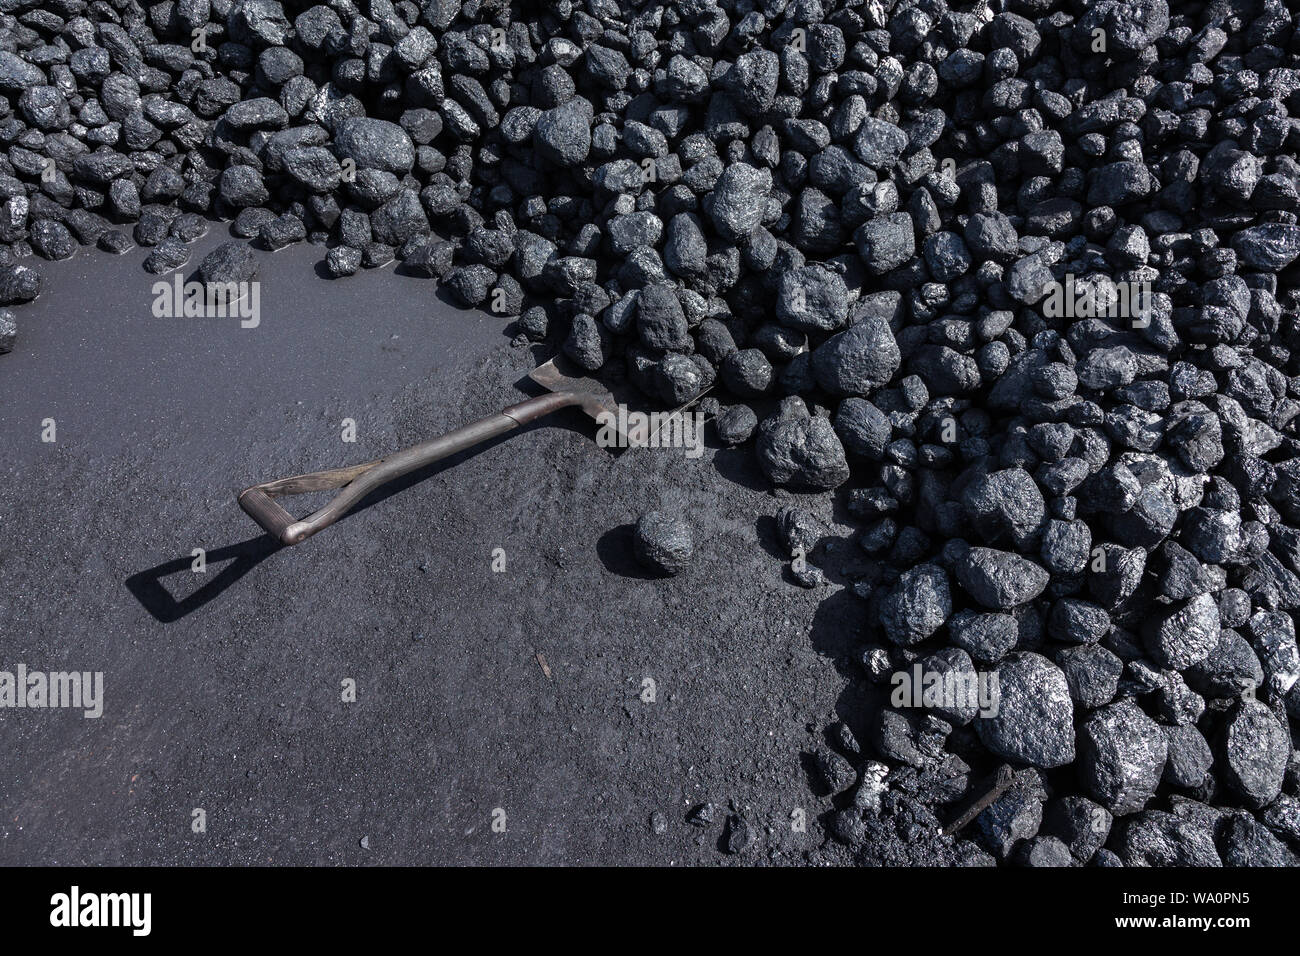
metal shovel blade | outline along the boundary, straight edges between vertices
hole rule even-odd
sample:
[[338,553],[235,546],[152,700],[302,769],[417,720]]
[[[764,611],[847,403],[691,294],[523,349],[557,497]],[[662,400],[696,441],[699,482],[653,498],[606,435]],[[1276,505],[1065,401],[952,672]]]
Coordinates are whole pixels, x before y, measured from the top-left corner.
[[585,412],[600,423],[614,429],[620,438],[619,449],[652,445],[655,437],[672,419],[696,403],[707,391],[676,408],[655,414],[635,415],[644,399],[629,382],[611,387],[598,380],[561,355],[549,360],[529,373],[529,378],[552,393],[572,393],[582,397],[581,406]]
[[618,403],[610,388],[590,375],[584,375],[569,361],[557,356],[534,369],[527,377],[551,392],[573,392],[591,396],[598,402],[593,407],[616,412]]
[[612,389],[589,374],[585,374],[573,363],[558,355],[534,369],[527,377],[552,393],[572,393],[581,397],[580,406],[585,413],[602,424],[606,424],[615,429],[625,441],[631,439],[626,430],[627,418],[625,414],[620,415],[620,402]]

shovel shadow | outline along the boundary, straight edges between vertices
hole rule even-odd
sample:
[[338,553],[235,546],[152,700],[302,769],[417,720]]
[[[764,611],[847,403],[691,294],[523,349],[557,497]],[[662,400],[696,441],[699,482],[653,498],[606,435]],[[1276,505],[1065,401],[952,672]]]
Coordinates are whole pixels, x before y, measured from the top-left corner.
[[160,623],[171,623],[193,613],[223,592],[268,557],[283,547],[271,534],[264,534],[236,544],[228,545],[207,553],[205,559],[215,564],[230,561],[216,576],[185,598],[177,600],[163,584],[163,579],[190,569],[193,558],[188,556],[174,559],[132,575],[125,580],[124,585],[147,612]]
[[[271,535],[265,533],[249,539],[206,552],[205,560],[212,564],[229,563],[212,579],[184,598],[178,599],[162,584],[164,578],[189,570],[194,558],[190,555],[174,558],[125,578],[124,586],[148,613],[160,623],[172,623],[195,612],[216,598],[271,556],[288,548]],[[575,409],[565,409],[548,417],[515,429],[398,478],[373,491],[335,523],[342,526],[351,517],[447,469],[452,468],[518,435],[545,427],[556,427],[583,432],[585,416]]]

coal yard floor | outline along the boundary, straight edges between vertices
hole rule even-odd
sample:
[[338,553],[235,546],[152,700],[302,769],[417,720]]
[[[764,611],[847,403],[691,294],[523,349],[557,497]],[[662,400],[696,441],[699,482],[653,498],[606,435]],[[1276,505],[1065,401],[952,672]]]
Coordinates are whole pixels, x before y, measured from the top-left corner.
[[[745,450],[632,450],[616,455],[595,445],[593,425],[578,413],[427,470],[299,548],[276,550],[235,504],[235,491],[255,481],[372,458],[523,398],[516,384],[536,362],[531,349],[511,347],[499,320],[441,303],[429,282],[378,271],[335,283],[311,275],[319,251],[304,245],[260,256],[263,324],[242,330],[234,319],[154,319],[149,309],[153,282],[132,254],[119,261],[93,250],[46,268],[48,292],[24,312],[24,348],[5,357],[0,470],[0,605],[9,660],[34,669],[104,671],[104,716],[7,711],[0,757],[0,864],[693,863],[834,860],[799,755],[817,741],[844,686],[835,666],[863,604],[784,584],[770,519],[779,506]],[[698,565],[677,579],[647,579],[631,558],[628,522],[668,499],[682,503],[698,529]],[[729,802],[746,814],[754,839],[743,855],[718,850]],[[702,802],[718,807],[713,825],[690,825],[686,814]],[[356,444],[342,443],[340,421],[357,420]],[[40,441],[44,418],[57,420],[57,442]],[[194,573],[192,549],[205,548],[207,572]],[[193,833],[194,809],[206,810],[207,833]],[[789,824],[796,808],[809,816],[804,834]],[[356,703],[342,702],[344,680],[356,681]],[[505,549],[506,571],[491,570],[495,547]],[[199,254],[226,236],[215,223]]]

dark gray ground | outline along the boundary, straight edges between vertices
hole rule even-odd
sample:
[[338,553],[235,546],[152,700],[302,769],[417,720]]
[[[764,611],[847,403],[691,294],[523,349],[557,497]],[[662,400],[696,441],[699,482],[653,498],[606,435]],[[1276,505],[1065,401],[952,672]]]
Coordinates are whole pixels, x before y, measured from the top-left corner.
[[[107,709],[98,721],[68,711],[0,710],[0,864],[592,863],[833,862],[800,761],[838,704],[847,642],[866,606],[842,591],[805,592],[784,582],[770,526],[781,501],[768,492],[745,448],[688,460],[680,450],[635,450],[616,457],[593,443],[594,427],[578,413],[399,482],[396,490],[300,547],[277,551],[235,504],[235,491],[259,480],[371,459],[523,398],[516,384],[536,361],[532,350],[511,347],[501,319],[441,303],[431,282],[379,271],[329,283],[312,272],[321,251],[305,245],[261,257],[262,327],[241,331],[236,320],[156,319],[141,250],[119,260],[83,249],[71,263],[44,265],[47,292],[19,313],[20,344],[0,365],[0,668],[103,670]],[[682,508],[696,529],[696,565],[676,580],[646,580],[631,559],[628,523],[645,508]],[[737,858],[717,850],[727,801],[744,808],[756,841]],[[701,830],[684,822],[688,807],[707,799],[721,805],[714,826]],[[56,418],[58,442],[40,443],[41,419]],[[357,420],[357,443],[340,442],[341,419]],[[207,573],[190,571],[191,549],[207,549]],[[193,808],[207,811],[207,834],[190,832]],[[807,809],[808,832],[791,832],[790,812]],[[356,679],[359,701],[340,702],[343,679]],[[216,225],[186,269],[226,234]],[[506,549],[507,573],[490,571],[493,548]],[[655,680],[657,703],[639,700],[644,677]],[[493,808],[506,810],[507,832],[491,832]],[[668,830],[653,834],[647,820],[657,809]],[[803,505],[825,513],[830,499],[812,496]]]

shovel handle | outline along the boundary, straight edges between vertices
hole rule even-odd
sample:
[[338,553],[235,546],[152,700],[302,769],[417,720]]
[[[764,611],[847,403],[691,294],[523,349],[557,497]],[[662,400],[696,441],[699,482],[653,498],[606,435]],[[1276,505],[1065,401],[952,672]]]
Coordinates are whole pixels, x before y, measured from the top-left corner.
[[241,508],[265,530],[284,544],[296,543],[302,537],[294,538],[287,533],[296,519],[259,486],[253,486],[242,491],[237,499]]
[[[360,465],[285,478],[248,487],[239,493],[238,502],[243,511],[285,546],[297,544],[337,521],[373,490],[386,483],[436,461],[480,444],[563,407],[582,403],[586,397],[576,393],[552,393],[526,400],[428,441]],[[277,497],[325,490],[342,489],[330,502],[300,521],[276,501]]]

